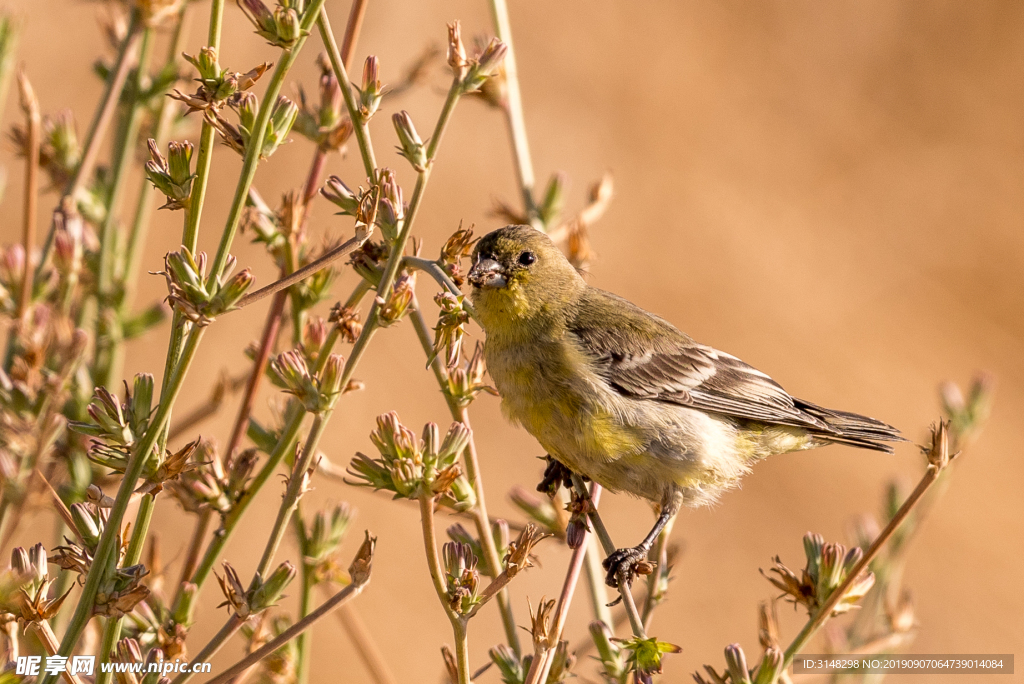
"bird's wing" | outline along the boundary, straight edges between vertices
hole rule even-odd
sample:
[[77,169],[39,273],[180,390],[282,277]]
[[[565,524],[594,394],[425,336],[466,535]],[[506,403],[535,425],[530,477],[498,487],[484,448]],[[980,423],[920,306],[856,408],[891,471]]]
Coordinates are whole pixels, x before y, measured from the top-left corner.
[[612,294],[589,287],[568,327],[570,332],[596,363],[599,373],[612,388],[626,396],[664,401],[739,418],[831,432],[825,422],[801,409],[784,389],[768,376],[733,356],[696,343],[669,323]]

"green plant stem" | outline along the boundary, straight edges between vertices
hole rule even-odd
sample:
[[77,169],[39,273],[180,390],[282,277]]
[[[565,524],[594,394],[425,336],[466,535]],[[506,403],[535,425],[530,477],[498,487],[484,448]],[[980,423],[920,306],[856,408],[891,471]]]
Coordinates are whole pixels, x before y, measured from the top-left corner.
[[[214,534],[191,580],[197,590],[189,595],[182,591],[183,584],[179,586],[173,605],[174,620],[190,626],[198,590],[205,582],[249,505],[264,485],[271,477],[286,454],[292,452],[306,414],[304,409],[297,401],[289,402],[285,418],[285,426],[273,452],[239,500],[224,517],[219,528]],[[319,353],[317,367],[314,372],[320,373],[340,335],[336,326],[331,331]],[[346,302],[345,307],[356,307],[369,290],[369,285],[364,281],[360,281]]]
[[[122,303],[122,315],[125,315],[137,283],[142,249],[146,241],[152,212],[153,201],[160,193],[145,182],[139,193],[133,220],[128,236],[121,277],[124,283],[125,294]],[[176,115],[176,102],[165,95],[161,101],[153,133],[153,137],[161,148],[165,146]],[[172,39],[165,62],[164,70],[173,69],[184,46],[186,20],[189,4],[184,4],[177,18]]]
[[215,532],[190,582],[198,587],[195,593],[188,595],[179,590],[176,596],[173,611],[176,620],[182,624],[191,625],[195,598],[208,577],[245,512],[265,483],[269,480],[284,457],[293,448],[305,416],[305,412],[297,402],[291,402],[286,417],[286,425],[274,451],[239,500],[224,517],[219,528]]
[[489,0],[496,36],[507,45],[507,51],[503,63],[507,98],[504,111],[513,148],[516,169],[526,214],[534,228],[543,229],[534,195],[535,180],[527,135],[517,68],[516,52],[513,46],[510,17],[506,0]]
[[136,151],[138,134],[142,121],[141,91],[144,87],[153,38],[153,29],[147,27],[142,33],[135,83],[135,98],[129,106],[113,169],[110,195],[100,233],[100,250],[97,282],[98,302],[96,325],[96,344],[93,367],[93,378],[96,385],[109,387],[117,349],[123,342],[120,321],[115,311],[116,300],[115,283],[116,260],[119,237],[116,227],[116,220],[129,171]]
[[421,485],[418,499],[420,511],[422,533],[428,568],[436,594],[452,626],[456,643],[456,657],[458,673],[458,684],[470,684],[470,671],[468,659],[468,634],[465,620],[451,608],[448,602],[447,588],[437,550],[437,544],[434,523],[434,497],[428,486]]
[[614,632],[614,623],[611,610],[608,606],[608,597],[601,564],[600,552],[596,538],[592,535],[588,537],[585,564],[587,583],[595,619],[605,624]]
[[228,259],[230,249],[245,207],[245,203],[261,157],[267,129],[276,102],[284,84],[285,78],[300,52],[313,23],[320,14],[325,0],[313,0],[303,13],[300,28],[300,36],[292,48],[283,51],[262,99],[245,154],[242,167],[227,220],[210,271],[212,278],[218,278],[222,275]]
[[[193,327],[186,342],[180,361],[160,398],[160,403],[144,435],[133,451],[96,551],[93,563],[87,576],[75,611],[60,646],[60,655],[69,656],[92,615],[98,590],[117,557],[116,548],[120,535],[121,524],[136,484],[148,459],[162,434],[169,418],[172,406],[176,399],[203,336],[204,327]],[[53,680],[53,675],[47,675],[41,680],[41,684],[50,684]]]
[[[196,173],[193,183],[188,206],[186,210],[185,228],[182,243],[193,254],[197,251],[199,227],[208,186],[212,157],[216,136],[214,128],[204,119],[201,129],[196,162]],[[219,53],[223,20],[224,0],[212,0],[207,45]]]
[[335,40],[327,13],[325,8],[320,11],[318,25],[323,43],[326,49],[352,123],[354,132],[363,162],[364,168],[369,178],[373,177],[377,166],[367,124],[360,115],[346,67],[347,60],[342,57]]
[[[470,512],[481,543],[490,577],[495,578],[501,573],[501,562],[495,543],[484,496],[484,489],[475,442],[471,434],[464,458],[467,476],[474,489],[477,503]],[[467,407],[459,405],[449,391],[448,375],[440,356],[434,352],[429,331],[417,299],[414,294],[410,317],[419,340],[450,410],[453,420],[461,422],[471,429]],[[517,655],[521,657],[521,646],[507,588],[501,590],[496,596],[508,644]]]
[[832,592],[827,600],[808,621],[785,651],[783,669],[788,669],[793,659],[829,618],[834,610],[885,544],[905,520],[924,495],[937,480],[943,470],[930,464],[916,487],[852,569],[847,574],[843,583]]
[[[645,630],[629,586],[620,581],[618,589],[635,637],[642,638],[647,638]],[[597,510],[596,506],[592,504],[589,508],[588,516],[593,527],[595,534],[600,541],[606,556],[614,553],[616,548]],[[574,473],[571,478],[577,495],[586,498],[591,497],[580,475]]]
[[[308,541],[306,537],[304,524],[300,505],[296,507],[292,517],[299,543],[299,547],[302,559],[300,566],[300,590],[298,615],[299,619],[305,618],[311,610],[312,598],[312,591],[316,583],[313,573],[316,569],[305,561]],[[305,631],[296,639],[296,678],[297,684],[307,684],[309,677],[309,658],[311,647],[311,633]]]
[[[311,467],[320,441],[333,411],[329,409],[315,416],[301,454],[296,460],[272,531],[256,571],[256,575],[266,577],[278,549],[286,531],[288,522],[296,509],[299,500],[304,493],[304,475]],[[253,585],[255,586],[256,580],[255,575]]]
[[[23,223],[22,240],[24,252],[24,264],[17,316],[22,325],[28,325],[27,316],[32,298],[34,285],[31,264],[34,247],[37,222],[39,193],[39,165],[42,131],[42,124],[39,104],[27,77],[20,74],[22,89],[22,108],[26,121],[27,145],[25,163],[25,180],[23,206]],[[0,83],[3,79],[3,68],[0,66]],[[9,19],[0,19],[9,26]]]
[[[123,563],[123,567],[129,567],[136,564],[140,561],[146,540],[149,526],[155,506],[155,495],[148,493],[142,497],[136,518],[131,539]],[[123,617],[111,617],[106,620],[102,639],[101,656],[104,660],[109,659],[120,637]],[[112,673],[101,670],[96,675],[95,684],[107,684],[111,681]]]

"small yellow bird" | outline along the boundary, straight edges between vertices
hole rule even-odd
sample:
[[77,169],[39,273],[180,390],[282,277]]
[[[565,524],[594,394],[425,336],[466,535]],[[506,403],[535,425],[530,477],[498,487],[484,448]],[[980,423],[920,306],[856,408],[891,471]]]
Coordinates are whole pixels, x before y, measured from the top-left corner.
[[528,226],[509,226],[487,234],[474,249],[474,264],[468,276],[478,319],[486,333],[485,359],[507,417],[525,427],[559,463],[613,491],[622,491],[660,504],[660,516],[650,533],[634,548],[619,549],[605,560],[608,584],[617,587],[619,577],[633,579],[636,564],[645,557],[662,529],[682,505],[707,506],[748,472],[753,463],[771,455],[838,443],[892,453],[885,441],[904,441],[898,430],[873,418],[824,408],[793,397],[767,375],[728,354],[698,343],[664,320],[611,293],[589,286],[547,236]]

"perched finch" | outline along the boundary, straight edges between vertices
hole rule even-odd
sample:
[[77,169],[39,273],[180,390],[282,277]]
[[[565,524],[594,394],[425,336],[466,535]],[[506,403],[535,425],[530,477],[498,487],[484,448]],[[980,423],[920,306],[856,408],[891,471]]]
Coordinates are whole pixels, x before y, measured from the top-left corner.
[[739,481],[755,462],[771,455],[838,443],[892,453],[885,441],[903,441],[897,429],[862,415],[827,409],[793,397],[767,375],[728,354],[698,343],[664,320],[615,295],[590,286],[546,235],[528,226],[506,226],[483,237],[474,250],[474,264],[468,276],[478,319],[486,333],[485,360],[501,398],[504,413],[531,433],[557,462],[611,490],[626,492],[660,504],[660,516],[650,533],[634,548],[619,549],[604,561],[608,583],[617,587],[619,577],[629,581],[663,528],[682,505],[705,506]]

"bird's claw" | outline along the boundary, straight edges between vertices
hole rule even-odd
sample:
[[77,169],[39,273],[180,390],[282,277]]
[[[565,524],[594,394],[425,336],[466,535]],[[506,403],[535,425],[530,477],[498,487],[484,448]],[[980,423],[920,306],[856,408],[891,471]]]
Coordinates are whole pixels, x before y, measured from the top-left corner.
[[653,571],[655,564],[647,559],[648,549],[642,546],[628,548],[622,548],[615,551],[603,561],[603,566],[606,571],[606,584],[614,588],[618,588],[621,581],[625,581],[628,587],[638,575],[646,575]]

